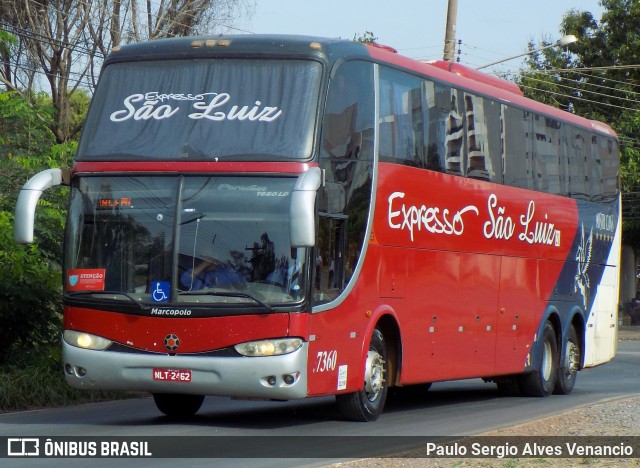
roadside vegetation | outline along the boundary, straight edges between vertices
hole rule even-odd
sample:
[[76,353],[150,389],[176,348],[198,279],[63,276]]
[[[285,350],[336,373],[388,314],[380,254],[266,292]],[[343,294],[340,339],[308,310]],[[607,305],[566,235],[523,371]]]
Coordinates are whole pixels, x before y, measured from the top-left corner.
[[[41,170],[54,167],[70,167],[77,141],[71,140],[63,144],[57,143],[49,127],[53,114],[48,96],[33,96],[28,100],[18,93],[10,91],[0,94],[0,412],[63,405],[107,399],[129,395],[101,392],[87,392],[70,388],[64,380],[61,358],[62,308],[61,301],[62,285],[61,268],[63,233],[68,190],[64,188],[45,192],[38,207],[35,237],[38,241],[32,245],[18,245],[13,240],[13,213],[19,189],[29,177]],[[85,114],[89,99],[86,94],[77,101],[78,112]]]

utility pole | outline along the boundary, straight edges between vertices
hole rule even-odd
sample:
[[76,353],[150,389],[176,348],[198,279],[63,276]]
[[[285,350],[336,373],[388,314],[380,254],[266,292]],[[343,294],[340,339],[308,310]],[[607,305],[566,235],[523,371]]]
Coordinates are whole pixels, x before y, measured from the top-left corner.
[[457,0],[448,0],[448,7],[446,24],[444,46],[444,55],[443,59],[446,61],[454,61],[455,43],[456,24],[457,18]]

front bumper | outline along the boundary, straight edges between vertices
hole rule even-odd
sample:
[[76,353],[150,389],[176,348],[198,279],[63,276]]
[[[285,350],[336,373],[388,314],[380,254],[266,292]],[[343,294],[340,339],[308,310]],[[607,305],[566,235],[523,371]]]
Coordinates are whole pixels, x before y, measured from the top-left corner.
[[[71,386],[84,389],[134,391],[145,391],[155,393],[174,393],[282,400],[299,399],[307,396],[307,380],[306,376],[308,349],[307,343],[293,353],[284,355],[263,357],[213,357],[209,356],[150,354],[91,350],[74,347],[63,341],[63,358],[66,380]],[[153,369],[186,369],[191,371],[191,382],[157,381],[153,379]]]

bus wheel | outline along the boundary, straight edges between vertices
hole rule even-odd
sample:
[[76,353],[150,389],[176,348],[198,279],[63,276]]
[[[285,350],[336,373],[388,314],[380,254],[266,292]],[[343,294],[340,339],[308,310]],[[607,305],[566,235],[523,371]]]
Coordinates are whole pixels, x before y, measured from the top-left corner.
[[153,395],[154,401],[158,409],[167,416],[174,418],[180,418],[192,416],[200,409],[204,399],[204,395],[172,394],[154,393]]
[[571,393],[574,387],[581,361],[581,356],[580,345],[575,328],[571,326],[564,345],[564,352],[559,366],[556,384],[554,393],[565,395]]
[[388,381],[387,350],[382,332],[377,327],[373,333],[367,355],[364,373],[364,389],[354,393],[337,395],[336,400],[341,414],[347,419],[361,422],[374,421],[379,417],[383,410],[388,392]]
[[546,397],[550,395],[554,389],[558,372],[558,357],[556,336],[553,325],[549,322],[547,322],[542,332],[540,345],[538,348],[538,368],[533,372],[522,376],[521,385],[521,391],[526,396]]

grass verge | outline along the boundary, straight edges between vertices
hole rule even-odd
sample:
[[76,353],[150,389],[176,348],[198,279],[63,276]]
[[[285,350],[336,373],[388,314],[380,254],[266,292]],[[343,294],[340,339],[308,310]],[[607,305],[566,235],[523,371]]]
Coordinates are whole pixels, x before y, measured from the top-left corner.
[[20,368],[8,365],[0,367],[0,412],[8,412],[50,407],[54,407],[110,400],[139,397],[141,395],[125,392],[113,392],[80,390],[71,387],[65,382],[61,364],[53,366],[51,362],[42,362]]

